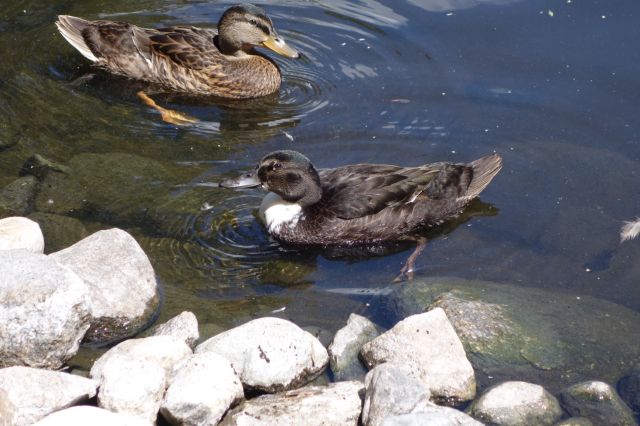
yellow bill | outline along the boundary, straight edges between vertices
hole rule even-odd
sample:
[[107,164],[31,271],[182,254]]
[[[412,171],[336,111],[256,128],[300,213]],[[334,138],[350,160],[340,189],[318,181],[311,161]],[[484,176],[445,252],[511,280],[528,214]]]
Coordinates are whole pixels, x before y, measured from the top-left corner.
[[277,53],[286,57],[293,58],[299,58],[299,52],[287,45],[282,38],[278,37],[269,36],[269,38],[261,43],[263,46]]

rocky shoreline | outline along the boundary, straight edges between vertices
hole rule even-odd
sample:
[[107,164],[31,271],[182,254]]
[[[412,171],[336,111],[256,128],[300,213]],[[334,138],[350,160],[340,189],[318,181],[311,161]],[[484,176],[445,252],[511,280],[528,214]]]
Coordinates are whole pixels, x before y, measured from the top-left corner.
[[[187,311],[151,330],[146,337],[133,338],[153,320],[159,303],[159,290],[151,263],[133,237],[120,229],[101,230],[60,251],[44,256],[44,239],[37,223],[22,217],[0,219],[0,426],[87,424],[151,425],[160,422],[178,425],[252,424],[359,425],[636,425],[640,404],[640,350],[637,343],[640,315],[613,303],[494,284],[456,280],[414,282],[398,288],[396,302],[403,319],[384,332],[366,318],[353,313],[327,348],[316,337],[284,318],[261,317],[201,341],[196,316]],[[68,373],[67,362],[76,354],[81,343],[103,343],[120,340],[94,363],[87,377]],[[565,315],[566,322],[556,329],[547,319]],[[335,381],[327,384],[327,370]],[[535,382],[549,383],[548,390]]]

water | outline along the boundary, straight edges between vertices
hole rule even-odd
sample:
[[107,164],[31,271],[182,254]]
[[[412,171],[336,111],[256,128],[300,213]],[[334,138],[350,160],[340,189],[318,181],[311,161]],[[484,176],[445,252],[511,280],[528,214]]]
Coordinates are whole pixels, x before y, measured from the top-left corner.
[[[287,248],[269,239],[254,217],[262,195],[258,190],[231,191],[208,185],[252,168],[263,155],[279,148],[304,152],[320,168],[367,161],[411,165],[435,161],[468,161],[496,151],[504,156],[504,169],[460,220],[435,233],[416,265],[418,275],[483,279],[595,296],[639,310],[640,241],[618,244],[621,223],[640,214],[640,202],[636,193],[639,161],[640,53],[638,49],[640,4],[630,0],[612,2],[586,1],[432,0],[332,2],[278,1],[265,6],[280,34],[304,55],[299,61],[277,58],[285,79],[280,94],[248,102],[193,99],[167,94],[152,95],[159,104],[185,112],[201,120],[196,126],[180,128],[163,123],[156,112],[142,105],[134,94],[143,86],[93,70],[58,34],[53,24],[57,14],[128,21],[148,27],[178,24],[213,25],[227,4],[198,1],[30,1],[0,6],[0,137],[16,144],[0,152],[0,187],[16,179],[25,160],[35,152],[63,164],[85,154],[124,154],[151,162],[147,168],[159,171],[142,186],[122,184],[139,171],[87,170],[90,205],[63,213],[80,219],[89,231],[118,226],[134,234],[150,257],[165,292],[160,322],[186,309],[195,312],[206,334],[275,312],[303,326],[311,324],[332,332],[343,325],[349,313],[359,312],[388,327],[396,319],[386,308],[384,294],[412,250],[410,244],[349,255]],[[37,200],[34,210],[59,212],[44,200]]]

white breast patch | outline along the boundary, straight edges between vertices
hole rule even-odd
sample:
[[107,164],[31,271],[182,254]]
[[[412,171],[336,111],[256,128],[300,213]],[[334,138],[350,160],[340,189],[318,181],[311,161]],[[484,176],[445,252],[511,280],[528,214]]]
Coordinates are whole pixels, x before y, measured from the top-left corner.
[[281,197],[274,193],[270,192],[263,200],[260,207],[259,214],[260,218],[267,227],[270,233],[278,234],[282,226],[286,226],[293,229],[297,224],[299,220],[303,217],[302,208],[299,204],[285,201]]

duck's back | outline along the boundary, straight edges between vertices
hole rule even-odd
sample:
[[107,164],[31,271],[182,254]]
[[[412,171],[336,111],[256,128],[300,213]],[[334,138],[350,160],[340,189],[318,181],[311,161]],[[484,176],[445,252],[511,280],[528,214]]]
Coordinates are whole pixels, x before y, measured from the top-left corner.
[[459,214],[466,204],[486,187],[501,168],[501,158],[497,155],[491,155],[466,164],[437,163],[416,167],[402,167],[387,165],[360,164],[319,171],[323,189],[323,196],[320,202],[307,209],[304,220],[298,222],[297,229],[285,230],[281,238],[293,243],[310,244],[355,244],[400,239],[404,235],[425,227],[436,225]]

